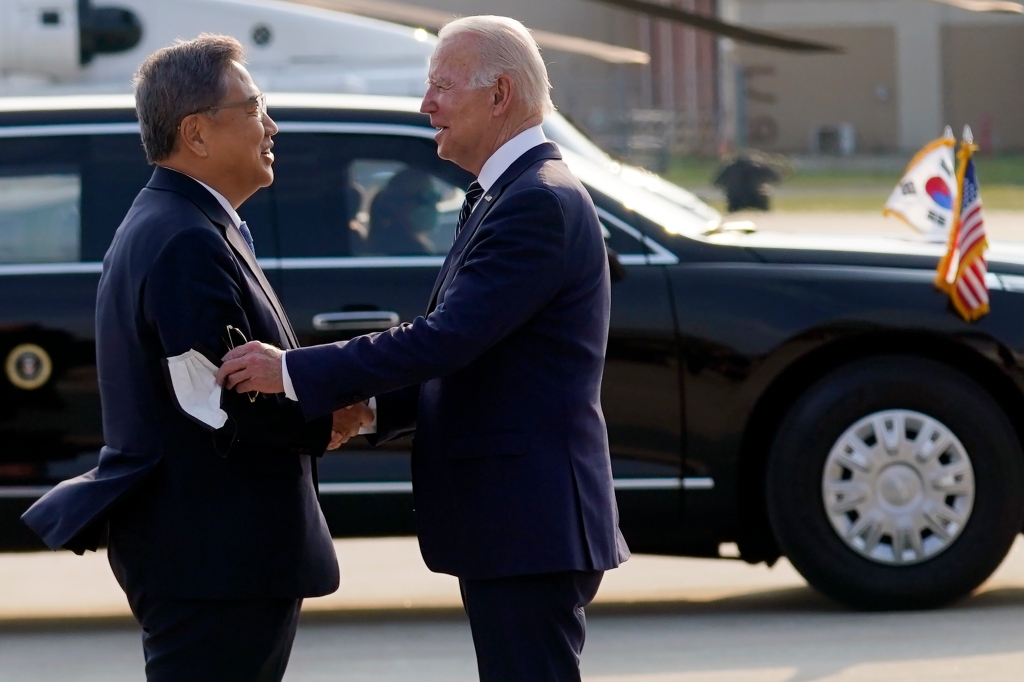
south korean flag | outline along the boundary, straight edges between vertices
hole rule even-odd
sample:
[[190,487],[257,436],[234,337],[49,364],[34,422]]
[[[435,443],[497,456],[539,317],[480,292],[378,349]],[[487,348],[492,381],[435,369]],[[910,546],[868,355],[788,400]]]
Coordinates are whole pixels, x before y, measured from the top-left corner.
[[957,182],[954,170],[954,154],[955,140],[951,128],[947,127],[943,138],[935,140],[922,149],[909,164],[903,177],[893,191],[885,206],[884,215],[897,217],[924,235],[928,241],[946,243],[953,220],[953,211],[956,204]]

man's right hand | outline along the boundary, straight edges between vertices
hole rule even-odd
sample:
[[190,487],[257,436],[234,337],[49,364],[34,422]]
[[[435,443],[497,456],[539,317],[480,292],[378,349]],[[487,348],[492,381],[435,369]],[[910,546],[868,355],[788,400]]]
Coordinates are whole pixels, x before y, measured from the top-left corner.
[[372,425],[374,418],[373,413],[365,403],[360,403],[333,412],[333,419],[331,440],[328,446],[327,450],[335,450],[352,438],[357,435],[362,427]]

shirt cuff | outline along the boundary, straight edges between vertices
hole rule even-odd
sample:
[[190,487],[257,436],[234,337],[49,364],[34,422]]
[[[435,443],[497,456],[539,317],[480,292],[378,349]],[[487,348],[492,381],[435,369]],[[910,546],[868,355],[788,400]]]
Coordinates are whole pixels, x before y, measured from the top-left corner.
[[370,397],[367,403],[368,408],[373,412],[373,420],[371,424],[360,428],[358,435],[377,434],[377,405],[375,397]]
[[298,398],[289,375],[287,364],[287,350],[282,355],[282,381],[283,383],[285,396],[292,401],[298,401]]

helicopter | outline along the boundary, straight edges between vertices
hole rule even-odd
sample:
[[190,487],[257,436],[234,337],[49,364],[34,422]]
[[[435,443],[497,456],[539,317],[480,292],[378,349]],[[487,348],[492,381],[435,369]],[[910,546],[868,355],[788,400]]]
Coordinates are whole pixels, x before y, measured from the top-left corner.
[[424,31],[348,14],[269,0],[118,0],[117,6],[94,6],[90,0],[0,0],[0,96],[130,92],[132,75],[147,55],[181,37],[192,37],[202,32],[235,35],[245,44],[249,69],[265,90],[340,92],[411,96],[421,94],[434,39]]

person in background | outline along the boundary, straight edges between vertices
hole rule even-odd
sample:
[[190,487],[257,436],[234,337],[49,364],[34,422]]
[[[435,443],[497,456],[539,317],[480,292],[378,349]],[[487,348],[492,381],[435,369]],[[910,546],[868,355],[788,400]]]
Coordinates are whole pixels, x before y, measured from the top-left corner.
[[396,173],[376,195],[371,203],[369,231],[366,248],[367,253],[385,255],[431,255],[438,251],[428,235],[436,225],[438,216],[437,203],[442,197],[434,188],[430,174],[416,169],[409,168]]

